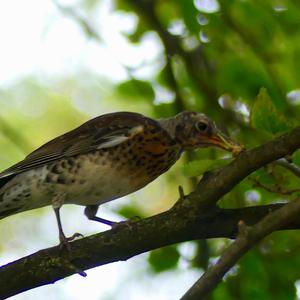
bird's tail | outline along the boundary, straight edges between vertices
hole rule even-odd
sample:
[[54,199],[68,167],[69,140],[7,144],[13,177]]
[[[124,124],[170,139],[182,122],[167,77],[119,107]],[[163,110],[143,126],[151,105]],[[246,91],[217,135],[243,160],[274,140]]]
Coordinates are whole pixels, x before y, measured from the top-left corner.
[[2,219],[11,215],[15,214],[20,211],[20,208],[19,207],[11,208],[6,208],[6,209],[0,206],[0,219]]
[[15,176],[14,174],[12,175],[0,178],[0,219],[2,219],[11,215],[15,214],[21,210],[21,208],[19,207],[9,205],[6,203],[4,203],[3,194],[3,192],[1,192],[2,187]]

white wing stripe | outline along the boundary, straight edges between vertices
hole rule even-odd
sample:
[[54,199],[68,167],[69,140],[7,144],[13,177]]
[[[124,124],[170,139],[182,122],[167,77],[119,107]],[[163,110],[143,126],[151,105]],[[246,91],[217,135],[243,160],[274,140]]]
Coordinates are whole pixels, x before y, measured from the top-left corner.
[[102,143],[96,148],[99,149],[108,148],[113,147],[126,141],[127,140],[131,139],[134,136],[142,132],[143,132],[143,126],[138,126],[134,127],[128,131],[128,134],[124,135],[125,134],[114,136],[110,136],[108,140],[108,141]]

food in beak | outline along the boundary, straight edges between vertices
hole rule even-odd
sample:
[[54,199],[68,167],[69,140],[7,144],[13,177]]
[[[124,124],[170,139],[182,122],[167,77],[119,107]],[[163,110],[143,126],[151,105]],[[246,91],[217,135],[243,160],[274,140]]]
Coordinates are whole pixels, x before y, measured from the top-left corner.
[[228,137],[223,134],[222,132],[218,131],[217,133],[209,137],[211,144],[213,144],[223,149],[233,153],[233,156],[236,156],[241,152],[245,150],[245,147],[235,142]]

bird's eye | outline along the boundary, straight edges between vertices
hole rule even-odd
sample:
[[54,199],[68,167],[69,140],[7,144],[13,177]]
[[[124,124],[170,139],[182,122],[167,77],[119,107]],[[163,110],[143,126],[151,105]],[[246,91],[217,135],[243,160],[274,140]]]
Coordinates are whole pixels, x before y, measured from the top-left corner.
[[196,129],[200,132],[205,132],[208,128],[208,124],[202,121],[198,122],[196,124]]

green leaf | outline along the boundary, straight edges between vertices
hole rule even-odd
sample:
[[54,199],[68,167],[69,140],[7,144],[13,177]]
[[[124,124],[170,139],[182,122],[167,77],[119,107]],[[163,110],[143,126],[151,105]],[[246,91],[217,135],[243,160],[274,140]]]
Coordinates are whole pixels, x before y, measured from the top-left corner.
[[199,176],[208,171],[208,170],[215,169],[222,166],[226,165],[230,160],[231,159],[207,159],[203,160],[197,160],[190,162],[184,166],[183,167],[183,172],[185,176],[194,177]]
[[149,29],[146,23],[139,19],[136,27],[134,32],[130,34],[127,35],[128,39],[133,43],[140,43],[142,38]]
[[173,116],[176,114],[176,108],[174,107],[174,103],[160,103],[154,106],[153,107],[154,112],[157,117],[158,118],[162,118],[160,117],[167,118]]
[[177,3],[178,6],[181,11],[182,17],[185,23],[189,30],[190,31],[194,33],[198,33],[199,31],[200,26],[198,22],[197,21],[197,16],[199,13],[194,4],[193,1],[191,1],[179,0]]
[[151,85],[149,82],[134,79],[130,79],[130,80],[123,82],[117,86],[117,92],[121,94],[127,98],[132,101],[137,100],[141,100],[145,101],[145,100],[153,102],[155,94]]
[[251,124],[253,128],[259,129],[265,132],[273,135],[287,131],[292,128],[292,123],[285,118],[285,116],[278,111],[272,101],[272,100],[268,94],[267,90],[265,88],[261,88],[259,93],[252,107],[250,118]]
[[300,166],[300,150],[297,150],[293,155],[293,162],[299,166]]
[[170,247],[165,247],[157,250],[151,251],[148,258],[148,261],[150,265],[152,270],[157,273],[175,268],[176,268],[178,262],[180,257],[180,255],[176,247],[177,246],[168,246]]
[[128,219],[136,217],[145,217],[141,215],[141,211],[136,207],[131,205],[123,205],[117,212],[117,213],[124,217]]

